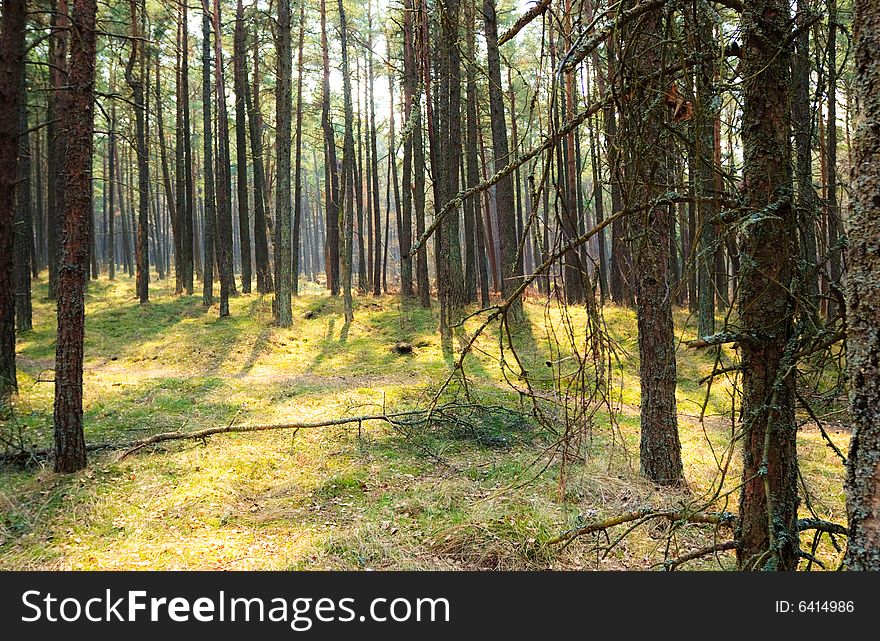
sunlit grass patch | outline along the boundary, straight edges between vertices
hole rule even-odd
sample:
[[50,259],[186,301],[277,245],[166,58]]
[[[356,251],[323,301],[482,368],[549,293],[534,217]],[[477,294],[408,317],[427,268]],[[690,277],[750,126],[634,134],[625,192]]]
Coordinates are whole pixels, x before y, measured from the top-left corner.
[[[565,424],[542,400],[550,424],[535,421],[530,400],[511,389],[528,381],[543,399],[557,398],[559,377],[576,367],[566,333],[571,331],[582,356],[586,339],[587,310],[572,307],[565,319],[557,305],[527,302],[528,325],[512,332],[525,379],[507,350],[505,371],[498,364],[503,344],[498,324],[488,326],[465,361],[468,393],[487,410],[459,415],[460,420],[397,429],[377,421],[323,428],[215,436],[207,441],[175,440],[121,459],[117,450],[92,453],[88,471],[62,477],[39,465],[0,468],[0,568],[155,569],[543,569],[644,568],[732,533],[699,526],[681,528],[668,551],[663,531],[640,527],[604,558],[596,553],[596,539],[580,540],[566,547],[546,544],[551,537],[578,523],[646,506],[669,507],[715,493],[721,469],[726,470],[721,499],[706,508],[736,510],[739,456],[727,456],[736,435],[733,374],[716,377],[708,394],[705,379],[717,368],[735,364],[735,350],[691,350],[683,342],[695,336],[695,321],[684,311],[676,310],[679,421],[688,493],[661,490],[639,478],[639,402],[638,349],[634,311],[612,305],[603,309],[603,322],[614,350],[608,404],[595,407],[561,479],[558,437]],[[243,295],[230,299],[231,317],[219,319],[217,306],[204,311],[200,296],[174,296],[170,280],[151,282],[151,303],[141,307],[134,296],[134,280],[125,276],[90,284],[87,299],[84,407],[87,442],[126,443],[156,432],[248,423],[278,423],[374,414],[429,406],[458,358],[441,351],[436,312],[392,296],[356,296],[355,322],[345,325],[341,301],[308,284],[293,302],[294,326],[283,330],[272,323],[271,296]],[[26,445],[35,449],[51,446],[53,386],[52,381],[55,311],[41,282],[36,287],[34,330],[18,337],[21,394],[14,405],[14,419]],[[803,426],[798,441],[805,497],[801,513],[844,522],[843,465],[815,427]],[[690,564],[695,568],[732,567],[728,552]],[[825,536],[815,554],[831,568],[839,555]],[[841,451],[847,452],[848,433],[838,425],[828,433]],[[460,378],[438,402],[466,399]],[[469,319],[459,333],[466,340],[482,325],[480,316]],[[413,346],[409,354],[393,350],[401,342]],[[805,535],[802,545],[811,550],[812,538]]]

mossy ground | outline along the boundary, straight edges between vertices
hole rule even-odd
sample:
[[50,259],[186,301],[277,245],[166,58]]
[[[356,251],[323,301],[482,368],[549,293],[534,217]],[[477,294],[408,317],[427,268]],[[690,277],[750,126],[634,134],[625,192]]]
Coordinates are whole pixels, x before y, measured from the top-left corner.
[[[709,491],[718,475],[717,459],[731,440],[731,382],[718,378],[709,395],[700,380],[714,369],[714,357],[679,346],[678,395],[683,452],[690,495],[658,489],[638,477],[638,394],[636,326],[632,311],[610,306],[603,311],[608,330],[620,349],[614,376],[619,430],[611,431],[607,414],[596,413],[586,456],[568,464],[562,485],[558,457],[543,471],[549,439],[535,429],[527,433],[499,418],[491,428],[504,436],[503,446],[440,431],[415,443],[381,423],[307,430],[217,436],[204,443],[179,441],[119,459],[118,452],[92,453],[88,470],[64,477],[43,466],[0,465],[0,569],[544,569],[646,569],[662,561],[668,538],[650,527],[638,528],[603,560],[592,549],[597,539],[587,537],[563,548],[546,541],[582,519],[600,518],[647,505],[671,505]],[[340,303],[312,284],[294,302],[294,327],[282,330],[271,323],[271,298],[245,294],[231,300],[231,318],[218,319],[216,306],[205,313],[200,296],[174,297],[169,280],[151,283],[151,304],[138,306],[131,278],[89,284],[85,360],[85,426],[87,442],[128,441],[159,431],[190,430],[231,423],[319,420],[424,404],[450,370],[454,358],[443,354],[433,313],[393,297],[356,297],[355,322],[345,327]],[[45,299],[45,284],[36,284],[33,331],[18,337],[19,396],[4,429],[20,429],[26,443],[40,448],[52,445],[52,382],[55,328],[54,305]],[[819,517],[844,522],[843,467],[815,429],[804,427],[798,438],[803,484]],[[520,407],[497,364],[498,328],[491,328],[465,363],[473,391],[494,403]],[[561,328],[558,311],[533,302],[526,305],[531,328],[518,336],[528,369],[546,367],[548,328]],[[713,542],[716,532],[696,526],[680,529],[668,547],[670,557]],[[731,552],[688,564],[703,569],[732,567]],[[676,313],[676,332],[683,340],[693,336],[693,321],[681,310]],[[825,536],[816,556],[833,568],[839,556]],[[710,508],[736,511],[736,491]],[[400,356],[391,349],[398,340],[413,344],[413,354]],[[724,487],[735,489],[739,470],[735,457]],[[845,452],[848,435],[840,429],[831,435]],[[574,310],[574,327],[584,327],[584,315]]]

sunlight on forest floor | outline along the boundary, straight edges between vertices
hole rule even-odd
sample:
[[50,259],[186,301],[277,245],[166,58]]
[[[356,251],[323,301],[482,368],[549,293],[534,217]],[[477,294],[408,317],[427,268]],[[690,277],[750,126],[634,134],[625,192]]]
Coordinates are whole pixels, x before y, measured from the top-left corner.
[[[0,466],[0,569],[543,569],[646,569],[662,561],[667,539],[649,527],[639,528],[604,559],[597,559],[590,536],[563,548],[544,542],[577,523],[647,506],[677,506],[685,494],[658,490],[638,477],[638,395],[636,326],[633,312],[609,305],[604,320],[622,352],[615,379],[621,405],[620,434],[612,440],[607,414],[597,416],[587,458],[569,467],[562,497],[556,459],[539,476],[549,439],[533,429],[502,424],[500,445],[437,431],[426,441],[445,465],[390,428],[377,423],[328,428],[216,436],[204,443],[181,441],[138,452],[120,461],[118,453],[93,453],[86,471],[65,477],[43,467]],[[85,363],[85,426],[87,442],[130,441],[159,431],[199,429],[218,425],[328,419],[425,405],[453,363],[441,350],[434,314],[392,296],[356,298],[355,323],[344,328],[341,304],[313,285],[294,304],[294,326],[284,330],[272,325],[271,298],[245,294],[231,300],[232,318],[218,319],[216,307],[204,314],[200,296],[173,297],[173,280],[151,283],[151,304],[138,306],[131,278],[89,284]],[[678,350],[678,394],[685,473],[693,496],[708,491],[718,472],[716,459],[731,440],[730,383],[720,379],[713,385],[703,424],[699,419],[707,389],[698,382],[713,370],[713,356],[680,346]],[[19,395],[13,420],[33,447],[51,446],[54,353],[55,315],[42,280],[34,299],[34,331],[18,337]],[[842,465],[814,427],[803,426],[798,441],[803,487],[808,488],[812,508],[820,517],[845,523]],[[518,409],[520,400],[504,381],[498,365],[497,329],[480,339],[465,369],[480,398]],[[681,529],[672,542],[670,557],[731,537],[730,531],[694,526]],[[532,329],[526,361],[540,368],[547,357],[544,306],[527,304]],[[692,570],[733,566],[732,552],[685,565]],[[693,321],[684,309],[676,314],[677,336],[693,338]],[[825,536],[815,555],[835,568],[838,554]],[[736,511],[736,492],[710,508]],[[840,427],[830,435],[844,452],[849,437]],[[739,473],[735,458],[724,487],[734,490]],[[399,356],[392,349],[399,340],[412,344],[413,354]],[[583,327],[583,311],[571,312],[576,326]],[[550,307],[545,318],[558,323],[558,314]]]

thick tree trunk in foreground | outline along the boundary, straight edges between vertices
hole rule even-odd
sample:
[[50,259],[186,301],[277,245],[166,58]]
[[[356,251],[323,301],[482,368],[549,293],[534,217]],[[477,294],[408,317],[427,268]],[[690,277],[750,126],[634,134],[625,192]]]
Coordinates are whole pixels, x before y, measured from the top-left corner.
[[24,71],[25,0],[4,0],[3,5],[2,33],[0,37],[0,404],[9,398],[17,389],[15,350],[15,288],[13,282],[14,215],[20,128],[20,108],[23,97],[21,93],[22,84],[21,79]]
[[641,474],[659,484],[676,485],[684,482],[677,422],[675,391],[676,382],[675,337],[673,326],[671,284],[669,278],[669,238],[672,231],[672,206],[655,201],[669,190],[669,169],[664,154],[670,142],[664,127],[666,105],[654,97],[664,92],[663,79],[645,80],[665,63],[661,57],[663,32],[662,13],[658,10],[647,13],[636,26],[626,25],[627,59],[624,64],[624,83],[633,88],[621,114],[621,144],[626,165],[626,204],[630,207],[640,206],[629,222],[634,248],[634,279],[636,291],[641,394],[640,422],[641,428]]
[[848,238],[847,307],[847,360],[850,389],[850,413],[854,429],[847,465],[847,509],[849,517],[849,535],[846,562],[850,570],[880,570],[880,365],[877,360],[880,349],[880,235],[880,93],[880,61],[876,55],[880,45],[880,3],[876,0],[855,0],[854,5],[853,29],[855,48],[855,85],[859,110],[853,148],[852,206],[847,221]]
[[793,302],[788,293],[797,259],[794,245],[798,225],[792,203],[792,180],[788,134],[789,128],[790,56],[786,42],[789,35],[789,4],[781,0],[749,0],[743,19],[744,42],[742,67],[744,105],[743,110],[744,177],[746,202],[753,212],[741,227],[740,252],[743,256],[738,298],[741,332],[752,339],[740,342],[742,367],[744,451],[737,556],[739,569],[795,570],[798,562],[799,538],[796,523],[798,506],[796,441],[797,429],[794,413],[795,379],[794,366],[786,352],[793,333]]
[[55,472],[75,472],[86,466],[86,454],[83,430],[83,351],[85,318],[84,289],[87,277],[90,229],[88,223],[92,205],[92,177],[91,172],[93,145],[95,65],[96,53],[96,0],[74,0],[71,18],[72,27],[77,36],[71,39],[70,62],[67,96],[68,119],[66,160],[64,166],[66,177],[66,192],[58,276],[57,333],[55,369],[54,433],[55,439]]

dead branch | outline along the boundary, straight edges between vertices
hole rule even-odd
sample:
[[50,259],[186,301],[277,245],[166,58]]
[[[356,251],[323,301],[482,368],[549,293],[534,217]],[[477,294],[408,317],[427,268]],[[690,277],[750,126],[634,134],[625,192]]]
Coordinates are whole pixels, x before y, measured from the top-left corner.
[[718,552],[736,549],[738,542],[734,540],[731,540],[697,549],[691,552],[672,559],[667,560],[663,564],[663,569],[667,571],[674,571],[676,568],[689,561]]
[[426,413],[422,411],[399,412],[401,413],[365,415],[309,422],[310,421],[275,424],[236,425],[217,426],[189,432],[174,431],[161,433],[140,439],[122,447],[127,447],[126,451],[120,456],[120,460],[145,447],[168,441],[181,440],[202,440],[214,435],[230,433],[246,433],[292,429],[308,429],[355,424],[359,425],[366,421],[381,421],[394,424],[400,418]]
[[526,26],[536,18],[544,14],[550,5],[552,0],[542,0],[521,16],[512,27],[505,32],[498,40],[498,45],[501,46],[512,39]]
[[848,536],[848,529],[844,525],[816,518],[802,518],[797,521],[798,531],[801,532],[809,530],[815,530],[832,534]]
[[642,508],[642,509],[626,513],[601,521],[591,523],[568,530],[546,543],[551,544],[562,543],[586,534],[603,531],[615,526],[642,519],[648,520],[658,518],[664,518],[671,522],[680,521],[697,524],[705,524],[733,526],[737,519],[736,515],[726,512],[717,512],[713,513],[703,512],[689,513],[685,511],[656,511],[651,508]]

